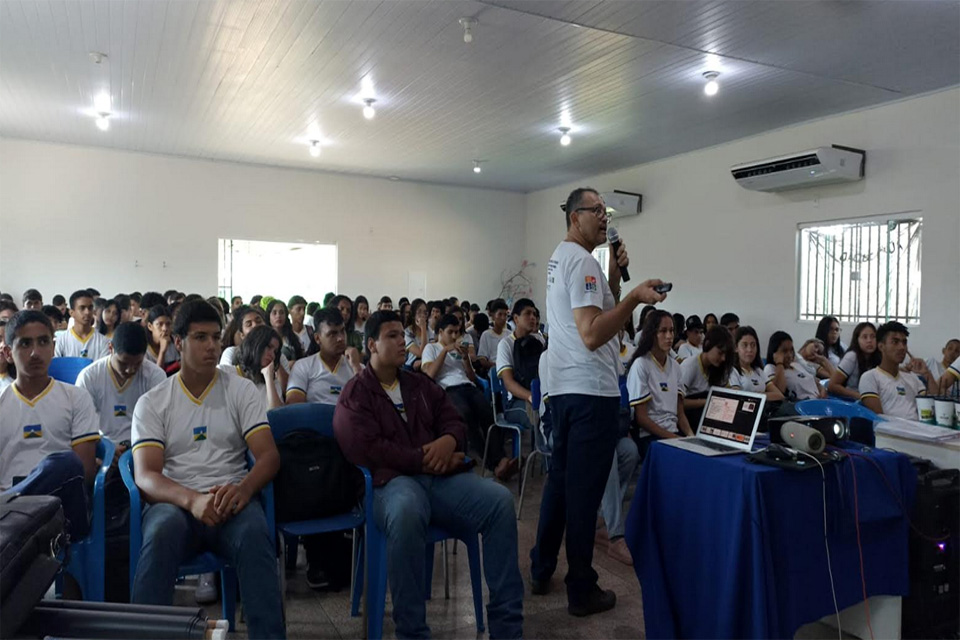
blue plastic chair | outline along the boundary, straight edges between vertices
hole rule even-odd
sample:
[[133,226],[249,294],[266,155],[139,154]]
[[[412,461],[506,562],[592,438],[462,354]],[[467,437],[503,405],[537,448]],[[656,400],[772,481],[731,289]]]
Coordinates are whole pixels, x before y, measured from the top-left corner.
[[[372,514],[372,476],[366,468],[358,466],[364,477],[364,499],[352,511],[334,516],[303,521],[287,522],[278,522],[277,527],[283,539],[281,546],[282,560],[281,566],[285,566],[287,554],[292,551],[295,558],[298,541],[301,536],[340,531],[353,531],[353,569],[351,583],[351,616],[359,616],[360,599],[363,589],[361,546],[357,545],[356,533],[358,529],[362,533],[368,514]],[[304,430],[314,431],[323,437],[334,438],[333,423],[334,405],[302,403],[274,409],[268,412],[267,416],[275,441],[279,441],[293,431]]]
[[492,395],[489,381],[486,379],[477,377],[477,380],[483,392],[485,398],[488,402],[492,402]]
[[618,380],[620,395],[621,405],[620,403],[621,408],[629,408],[629,393],[627,387],[627,376],[619,376]]
[[[517,508],[517,519],[521,520],[522,509],[524,498],[524,490],[532,460],[538,456],[548,460],[552,455],[552,451],[547,448],[547,446],[539,432],[539,424],[537,430],[534,441],[534,449],[528,457],[525,464],[520,483],[520,496]],[[531,384],[532,404],[533,409],[539,416],[539,411],[541,403],[541,391],[539,379],[534,379]]]
[[[222,602],[222,617],[228,621],[229,631],[235,631],[236,598],[238,585],[236,570],[223,559],[210,552],[202,552],[179,568],[179,576],[184,576],[218,572],[221,576]],[[131,597],[142,542],[142,508],[139,490],[135,482],[132,450],[128,450],[121,457],[119,463],[122,478],[130,495],[130,568],[129,576]],[[265,513],[271,544],[275,544],[275,535],[274,506],[272,484],[267,484],[261,492],[260,497]],[[253,457],[247,452],[248,467],[253,465]]]
[[[115,444],[105,437],[101,437],[96,447],[96,457],[102,461],[95,478],[92,497],[93,502],[91,526],[88,535],[82,540],[70,542],[70,559],[67,570],[78,583],[85,601],[103,602],[105,598],[105,477],[111,466],[115,452]],[[62,595],[62,578],[58,578],[56,592]]]
[[[490,369],[488,375],[491,392],[490,400],[494,416],[494,423],[488,428],[483,457],[481,463],[481,478],[485,475],[490,436],[494,428],[508,429],[516,433],[513,443],[513,457],[520,459],[522,452],[522,434],[526,430],[524,426],[506,419],[504,412],[497,412],[496,397],[500,397],[505,409],[507,404],[507,393],[494,369]],[[522,484],[518,489],[522,490]]]
[[92,359],[76,357],[56,357],[51,360],[48,370],[48,375],[53,378],[59,381],[70,384],[75,384],[78,376],[81,371],[88,366],[93,363]]
[[823,416],[857,418],[863,418],[874,423],[880,420],[879,416],[861,404],[831,399],[808,399],[796,403],[795,408],[800,415],[807,416]]

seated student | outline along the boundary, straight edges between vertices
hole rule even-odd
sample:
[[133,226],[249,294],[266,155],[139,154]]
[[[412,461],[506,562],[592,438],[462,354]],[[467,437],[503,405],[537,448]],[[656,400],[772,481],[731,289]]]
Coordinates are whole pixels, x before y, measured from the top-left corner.
[[133,315],[131,305],[132,302],[130,296],[123,294],[118,294],[114,298],[119,316],[118,324],[121,323],[133,321]]
[[795,362],[796,357],[791,336],[782,330],[773,333],[768,341],[767,364],[764,369],[766,381],[773,384],[784,396],[786,400],[793,402],[808,399],[826,397],[826,390],[819,385],[815,376]]
[[863,322],[858,324],[854,330],[851,344],[831,376],[827,389],[830,394],[854,400],[860,400],[859,381],[862,374],[880,364],[881,356],[877,349],[876,328],[871,322]]
[[236,365],[220,365],[221,370],[236,374],[249,380],[263,393],[267,410],[284,406],[284,394],[288,379],[287,371],[280,365],[280,337],[272,327],[261,325],[251,329],[237,351]]
[[412,306],[410,302],[401,299],[401,301],[398,305],[398,312],[401,318],[401,322],[406,326],[410,322],[412,310]]
[[43,298],[39,291],[35,289],[29,289],[24,292],[22,299],[22,305],[24,310],[41,310],[43,306]]
[[288,316],[287,306],[282,300],[273,299],[267,304],[266,311],[269,325],[273,328],[282,339],[283,343],[281,348],[281,352],[288,362],[292,363],[302,358],[305,353],[298,337],[293,330],[292,324]]
[[478,313],[473,314],[472,326],[468,329],[466,333],[470,337],[473,344],[478,347],[480,339],[484,332],[488,330],[490,326],[489,317],[484,313]]
[[305,316],[307,304],[306,300],[302,296],[296,295],[291,297],[288,303],[291,327],[293,332],[299,339],[304,355],[309,352],[313,341],[313,328],[305,323]]
[[77,290],[70,297],[71,316],[74,322],[73,326],[57,341],[55,346],[54,357],[74,357],[89,358],[95,360],[107,355],[108,338],[94,330],[93,298],[87,290]]
[[429,342],[434,342],[436,339],[437,329],[437,325],[441,317],[447,313],[445,307],[446,305],[441,301],[432,301],[427,304],[427,318]]
[[960,357],[957,357],[947,369],[940,379],[939,384],[941,394],[946,394],[951,387],[955,388],[960,380]]
[[133,411],[140,397],[166,380],[166,373],[155,364],[145,359],[147,339],[143,330],[136,322],[121,323],[117,328],[107,356],[96,361],[81,371],[75,384],[89,393],[99,416],[99,430],[117,446],[116,458],[129,446]]
[[405,324],[404,332],[407,355],[405,366],[416,369],[420,369],[423,349],[429,342],[429,333],[427,307],[425,300],[418,298],[412,301],[410,311]]
[[342,295],[337,295],[331,301],[330,306],[337,309],[341,313],[344,323],[344,328],[348,349],[352,349],[356,350],[358,354],[363,348],[363,336],[354,330],[355,320],[353,310],[353,304],[349,297]]
[[736,355],[733,366],[730,370],[729,388],[758,393],[765,393],[768,402],[781,402],[785,398],[780,390],[768,380],[763,371],[763,365],[759,353],[759,339],[755,330],[749,326],[738,327],[735,335]]
[[[921,358],[911,359],[906,371],[900,368],[907,355],[907,345],[909,332],[905,326],[898,322],[893,321],[881,325],[877,330],[876,338],[881,356],[881,362],[877,367],[861,374],[859,386],[862,404],[875,413],[889,415],[912,420],[919,420],[915,397],[926,395],[937,395],[940,385]],[[927,380],[926,386],[918,375]]]
[[4,300],[0,302],[0,320],[5,321],[9,321],[19,310],[17,306],[11,301]]
[[[309,326],[313,331],[316,328],[313,325],[313,317],[317,311],[321,308],[320,304],[316,302],[310,302],[306,308],[306,313],[304,323]],[[314,345],[313,341],[311,341],[311,347]]]
[[729,383],[730,371],[737,358],[733,338],[725,328],[717,325],[708,332],[702,343],[703,347],[702,352],[683,361],[680,366],[685,409],[702,409],[706,404],[706,394],[712,386],[726,387]]
[[835,367],[831,361],[825,354],[825,345],[817,338],[807,340],[797,352],[797,356],[795,362],[796,365],[807,370],[813,376],[819,379],[825,380],[829,380],[835,371]]
[[231,314],[244,305],[242,296],[237,295],[232,297],[231,302],[231,308],[230,310]]
[[679,313],[674,313],[672,316],[675,332],[674,343],[672,348],[675,353],[686,341],[685,339],[686,329],[686,322],[684,316]]
[[[475,304],[471,304],[466,312],[467,325],[466,323],[466,331],[468,334],[473,327],[476,316],[480,313],[479,305]],[[479,340],[479,336],[478,336],[474,343],[478,344]]]
[[347,460],[368,467],[374,475],[374,523],[386,536],[388,573],[397,637],[430,637],[426,619],[425,555],[427,526],[431,523],[449,530],[480,533],[483,548],[484,573],[490,592],[487,610],[490,638],[519,638],[522,634],[523,583],[518,566],[517,531],[512,494],[505,486],[481,479],[464,465],[466,429],[455,408],[440,387],[427,378],[401,369],[406,357],[404,330],[398,314],[381,310],[367,320],[366,343],[371,363],[344,388],[334,416],[334,432]]
[[164,297],[160,293],[148,291],[141,296],[140,309],[141,324],[145,327],[150,310],[156,306],[166,306],[166,302]]
[[731,335],[735,335],[740,326],[740,319],[738,315],[734,313],[729,312],[723,314],[720,320],[720,324],[726,328],[727,328]]
[[231,321],[226,328],[222,342],[223,351],[220,360],[220,365],[236,365],[235,356],[242,341],[246,335],[256,327],[266,324],[265,317],[262,311],[256,307],[242,307],[234,312]]
[[13,362],[10,350],[7,346],[6,342],[5,329],[8,321],[0,319],[0,394],[5,389],[12,384],[16,377],[16,368]]
[[[354,331],[361,336],[361,342],[364,334],[366,321],[370,314],[369,302],[365,296],[359,294],[354,301],[355,314]],[[360,351],[363,352],[362,343],[361,345]]]
[[629,366],[633,359],[633,355],[636,351],[636,347],[629,337],[624,329],[621,329],[619,333],[620,346],[619,359],[624,371],[628,370]]
[[68,308],[66,299],[62,294],[57,294],[52,298],[51,303],[54,306],[58,308],[63,316],[66,317]]
[[694,435],[684,412],[683,389],[680,378],[680,365],[668,355],[675,337],[675,323],[668,311],[656,310],[648,315],[637,350],[627,376],[627,386],[630,407],[633,411],[633,424],[637,429],[636,438],[641,459],[645,457],[651,443],[659,439]]
[[841,328],[836,318],[831,316],[826,316],[819,322],[815,337],[822,342],[825,348],[824,354],[834,367],[838,365],[848,347],[840,340]]
[[927,364],[933,377],[939,381],[947,381],[946,385],[941,384],[940,394],[949,396],[955,398],[960,398],[960,374],[955,378],[952,376],[945,377],[949,372],[951,365],[960,358],[960,339],[955,338],[948,341],[942,351],[942,358],[938,358],[934,357],[927,360]]
[[17,379],[0,393],[0,489],[5,493],[20,493],[26,495],[53,495],[61,499],[69,533],[73,541],[83,538],[89,529],[85,481],[92,482],[96,472],[95,449],[100,437],[95,409],[89,395],[77,387],[54,380],[47,373],[54,351],[53,328],[47,317],[35,310],[25,310],[16,314],[5,326],[5,351],[12,357],[17,369]]
[[118,305],[114,299],[100,298],[94,304],[95,309],[96,329],[100,334],[105,336],[109,342],[112,338],[114,330],[119,323],[120,315]]
[[64,324],[62,314],[56,306],[50,305],[44,305],[41,310],[42,313],[49,318],[54,329],[56,338],[61,329],[60,327]]
[[508,316],[508,307],[504,301],[498,299],[491,302],[491,314],[492,326],[480,336],[477,352],[480,371],[485,375],[490,368],[496,369],[499,342],[511,334],[506,327]]
[[[132,603],[172,605],[179,565],[202,550],[209,550],[225,557],[236,568],[250,638],[281,638],[285,636],[277,562],[263,509],[255,496],[276,474],[281,462],[265,416],[263,396],[248,379],[218,371],[221,326],[219,313],[203,300],[182,303],[175,317],[173,331],[175,343],[183,357],[180,371],[141,398],[134,411],[132,434],[136,483],[147,504],[142,521],[143,543],[132,591]],[[248,447],[256,462],[247,472],[245,456]]]
[[686,318],[685,325],[685,341],[677,349],[677,356],[680,363],[699,355],[702,353],[705,333],[704,327],[699,317],[694,314]]
[[392,310],[393,307],[392,300],[389,296],[383,296],[379,301],[377,307],[377,311]]
[[134,292],[129,295],[129,305],[130,309],[129,320],[135,322],[141,322],[142,318],[142,295],[138,292]]
[[[718,326],[719,323],[716,315],[712,313],[709,313],[704,316],[703,321],[705,331],[709,331],[713,326]],[[730,334],[733,335],[733,333]]]
[[359,372],[361,365],[358,358],[350,359],[347,355],[346,333],[342,315],[336,307],[327,307],[315,313],[314,322],[316,329],[314,336],[318,348],[318,352],[294,363],[286,388],[286,404],[306,402],[336,405],[346,383]]
[[146,359],[155,364],[168,373],[180,361],[180,355],[171,336],[171,312],[166,306],[157,305],[149,310],[146,320],[146,334],[148,342],[146,354]]

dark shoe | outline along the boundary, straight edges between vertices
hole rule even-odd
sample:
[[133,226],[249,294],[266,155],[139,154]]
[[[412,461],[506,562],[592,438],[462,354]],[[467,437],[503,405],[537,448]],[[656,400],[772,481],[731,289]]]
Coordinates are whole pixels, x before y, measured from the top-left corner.
[[502,482],[508,482],[519,470],[519,459],[515,458],[509,459],[503,458],[497,466],[494,472],[495,477]]
[[568,603],[568,612],[572,615],[578,617],[583,617],[607,611],[615,607],[616,603],[616,594],[611,590],[602,590],[599,586],[595,586],[593,591],[580,602],[576,604],[572,603]]
[[550,580],[541,580],[531,579],[530,585],[532,594],[540,596],[549,594],[551,590]]
[[206,605],[214,603],[219,600],[218,578],[218,573],[206,573],[199,576],[198,581],[198,585],[195,591],[195,600],[198,605]]
[[312,589],[317,590],[327,589],[330,585],[330,580],[323,570],[318,567],[308,566],[306,577],[308,586]]

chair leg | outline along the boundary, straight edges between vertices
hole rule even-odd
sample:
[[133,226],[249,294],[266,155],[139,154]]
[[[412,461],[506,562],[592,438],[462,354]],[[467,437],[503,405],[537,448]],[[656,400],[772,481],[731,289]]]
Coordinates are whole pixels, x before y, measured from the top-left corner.
[[481,477],[485,477],[486,465],[486,461],[488,453],[489,448],[490,436],[494,428],[497,428],[495,424],[491,424],[488,428],[484,445],[484,451],[483,456],[481,460]]
[[426,545],[425,562],[425,599],[429,601],[432,597],[432,581],[434,565],[435,545],[431,543]]
[[521,478],[520,483],[520,495],[517,510],[517,521],[521,519],[522,508],[524,499],[524,491],[531,463],[541,452],[535,449],[527,458]]
[[447,552],[447,540],[443,540],[441,543],[441,550],[443,563],[444,581],[445,582],[444,589],[444,594],[445,600],[449,600],[450,596],[449,571],[449,564]]
[[228,622],[228,629],[231,633],[235,631],[236,612],[237,576],[235,571],[231,568],[225,568],[221,571],[222,609],[222,615]]
[[483,606],[482,573],[480,553],[479,536],[475,535],[464,541],[467,548],[468,554],[476,621],[478,633],[482,633],[485,631]]
[[353,587],[351,605],[351,616],[356,617],[360,614],[360,603],[365,584],[364,578],[365,554],[365,537],[363,533],[363,529],[354,529],[354,535],[359,537],[359,544],[355,544],[355,549],[353,559],[353,564],[352,581]]
[[375,531],[375,524],[368,522],[367,527],[366,545],[367,557],[366,567],[367,571],[367,597],[365,603],[367,612],[366,619],[366,639],[371,640],[380,640],[383,635],[383,624],[385,613],[385,604],[387,581],[386,550],[386,541],[382,533]]

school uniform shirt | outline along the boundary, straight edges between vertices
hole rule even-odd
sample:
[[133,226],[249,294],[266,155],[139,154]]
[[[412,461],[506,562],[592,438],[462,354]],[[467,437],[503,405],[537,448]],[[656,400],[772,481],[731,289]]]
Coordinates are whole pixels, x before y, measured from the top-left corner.
[[[501,340],[497,346],[497,354],[494,360],[498,378],[502,377],[503,372],[507,370],[513,370],[514,366],[514,347],[517,339],[514,333],[510,333],[507,337]],[[543,343],[543,338],[538,334],[529,334],[541,341]],[[507,390],[508,401],[512,399],[513,395]]]
[[25,398],[14,384],[10,385],[0,393],[0,488],[10,488],[15,477],[27,476],[47,455],[71,450],[75,445],[100,439],[97,415],[90,395],[83,389],[51,379],[46,388],[32,400]]
[[693,346],[688,343],[683,343],[677,351],[677,357],[680,362],[699,356],[702,352],[702,348]]
[[[169,365],[180,360],[180,354],[173,343],[171,341],[166,349],[164,358],[163,359],[166,365]],[[154,364],[158,364],[158,350],[148,344],[145,356],[145,361],[148,361]]]
[[816,378],[817,373],[821,368],[819,364],[805,360],[798,352],[794,361],[794,365],[798,366],[815,378]]
[[365,326],[366,322],[357,321],[354,326],[354,331],[362,336],[365,336]]
[[552,396],[572,394],[619,398],[620,394],[618,377],[619,359],[619,341],[616,333],[604,344],[592,351],[586,347],[575,324],[573,310],[577,308],[596,307],[603,311],[613,309],[616,302],[598,261],[579,244],[563,241],[556,248],[548,263],[546,303],[551,345],[547,353]]
[[137,373],[125,381],[123,385],[119,384],[115,372],[110,365],[111,355],[98,360],[81,371],[76,382],[76,386],[87,390],[99,415],[99,428],[101,433],[116,444],[130,439],[133,411],[140,397],[166,380],[166,373],[155,364],[145,359]]
[[266,419],[264,397],[249,380],[217,370],[207,388],[197,398],[186,388],[179,373],[167,379],[142,397],[134,410],[131,439],[134,451],[142,447],[157,447],[163,450],[164,461],[163,474],[173,481],[195,491],[204,492],[215,486],[241,482],[247,473],[245,456],[249,436],[270,428]]
[[[789,368],[785,368],[786,384],[787,389],[785,394],[786,400],[796,401],[815,398],[819,398],[819,384],[815,376],[794,361]],[[772,382],[776,374],[776,365],[771,363],[764,368],[764,373],[767,383]]]
[[626,371],[629,366],[633,356],[636,351],[636,347],[628,341],[625,341],[621,346],[619,353],[619,358],[621,366],[621,372]]
[[840,360],[836,367],[844,377],[844,381],[845,387],[849,388],[855,391],[859,391],[859,382],[861,377],[861,373],[859,369],[859,361],[856,353],[848,350]]
[[899,371],[896,377],[892,376],[879,366],[861,375],[860,386],[861,400],[870,397],[879,399],[884,414],[911,420],[918,420],[919,416],[916,404],[916,397],[926,395],[926,387],[917,375],[911,372]]
[[[263,396],[265,404],[267,402],[266,387],[266,382],[254,380],[246,375],[240,365],[224,365],[220,364],[217,369],[229,375],[236,375],[246,379],[252,383]],[[280,382],[279,377],[274,376],[274,386],[278,396],[281,400],[285,397],[284,394],[285,391]]]
[[[950,379],[952,381],[947,391],[947,396],[955,399],[960,397],[960,366],[956,362],[946,368],[938,358],[931,358],[927,360],[927,364],[935,380],[938,381],[949,371],[954,372],[955,377]],[[2,385],[2,380],[0,380],[0,385]]]
[[385,385],[380,383],[382,387],[390,399],[401,418],[406,422],[407,420],[407,416],[398,378],[392,385]]
[[81,338],[72,327],[55,343],[54,357],[77,357],[95,360],[108,355],[108,337],[93,329],[85,338]]
[[[223,350],[219,361],[219,365],[225,365],[229,367],[232,367],[236,365],[235,359],[238,355],[239,348],[235,346],[230,346]],[[285,355],[281,354],[280,357],[280,364],[289,375],[292,369],[292,364]]]
[[[464,368],[464,359],[459,352],[455,351],[446,354],[444,361],[439,372],[434,380],[444,389],[472,383]],[[431,343],[424,347],[422,359],[423,364],[434,362],[439,358],[443,348],[439,343]]]
[[301,346],[305,353],[309,348],[311,339],[310,332],[305,324],[301,332],[295,334],[298,338],[300,342]]
[[[834,367],[837,367],[840,363],[843,357],[838,355],[832,349],[828,349],[826,355],[827,359],[832,363]],[[848,346],[841,342],[840,342],[838,343],[842,353],[846,354]]]
[[[681,382],[685,396],[689,396],[708,391],[711,386],[705,369],[699,356],[686,358],[680,365],[681,377]],[[726,386],[724,383],[719,386]]]
[[404,365],[412,366],[418,358],[411,350],[411,346],[423,347],[422,340],[419,336],[419,332],[414,333],[413,329],[408,327],[404,332],[407,357]]
[[307,402],[335,405],[346,383],[354,377],[355,373],[346,356],[342,356],[332,371],[322,360],[319,353],[312,356],[295,361],[289,378],[286,390],[288,397],[292,394],[300,394],[305,397]]
[[764,393],[766,389],[767,383],[766,377],[763,372],[759,367],[751,369],[745,372],[741,372],[739,367],[733,366],[730,373],[728,386],[732,389],[736,389],[751,392],[760,393]]
[[499,344],[513,334],[506,328],[503,329],[502,333],[498,334],[494,332],[493,328],[490,328],[481,335],[477,353],[478,357],[488,358],[495,368],[497,363]]
[[960,357],[951,364],[948,370],[954,377],[960,380]]
[[[648,415],[652,421],[662,428],[673,433],[678,433],[678,395],[685,395],[681,381],[681,366],[668,356],[663,366],[649,352],[634,361],[627,376],[627,388],[632,421],[637,406],[646,404]],[[640,429],[639,437],[651,436],[646,430]]]
[[12,378],[9,374],[5,373],[0,375],[0,393],[14,382],[14,378]]

